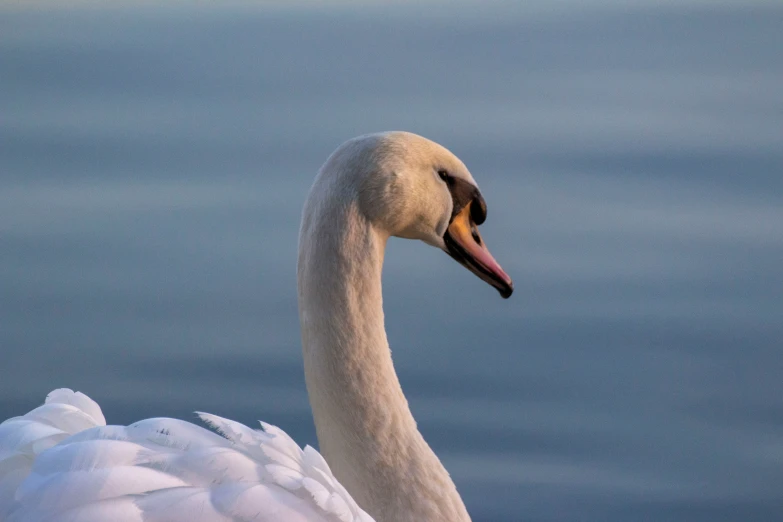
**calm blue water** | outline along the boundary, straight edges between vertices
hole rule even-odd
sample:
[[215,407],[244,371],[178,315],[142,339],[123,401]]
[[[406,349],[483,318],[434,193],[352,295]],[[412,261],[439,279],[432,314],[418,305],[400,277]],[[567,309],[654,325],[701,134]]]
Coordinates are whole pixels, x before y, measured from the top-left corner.
[[385,273],[387,323],[398,371],[422,430],[453,475],[475,521],[775,521],[783,515],[783,8],[738,2],[714,10],[696,2],[671,5],[613,3],[548,10],[542,4],[455,8],[446,13],[375,7],[356,12],[307,8],[262,10],[202,7],[53,10],[0,7],[0,419],[30,410],[54,387],[79,388],[99,401],[113,424],[162,415],[190,418],[197,408],[251,423],[260,418],[282,426],[300,443],[316,443],[302,374],[295,297],[295,253],[299,211],[316,169],[334,148],[350,136],[385,129],[409,129],[444,143],[464,159],[481,185],[490,210],[483,232],[496,257],[514,277],[518,291],[508,302],[438,251],[399,240],[390,245]]

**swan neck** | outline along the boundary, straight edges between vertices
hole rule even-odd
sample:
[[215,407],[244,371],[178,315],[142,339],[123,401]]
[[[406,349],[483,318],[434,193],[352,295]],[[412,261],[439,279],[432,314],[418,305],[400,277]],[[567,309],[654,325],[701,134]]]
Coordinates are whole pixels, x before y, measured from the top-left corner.
[[332,205],[313,200],[312,193],[303,218],[298,265],[299,305],[306,382],[321,451],[338,479],[361,506],[379,522],[417,520],[460,522],[470,520],[450,477],[419,432],[394,369],[384,326],[381,279],[387,236],[373,227],[354,204],[337,202]]

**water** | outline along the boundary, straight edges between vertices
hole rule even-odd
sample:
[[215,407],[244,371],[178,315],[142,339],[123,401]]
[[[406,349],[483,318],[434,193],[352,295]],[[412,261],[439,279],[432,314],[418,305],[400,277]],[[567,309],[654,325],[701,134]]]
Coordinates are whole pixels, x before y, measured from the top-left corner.
[[260,418],[284,427],[299,443],[316,443],[301,370],[294,267],[299,212],[314,172],[331,151],[350,136],[385,129],[409,129],[444,143],[464,159],[481,185],[490,210],[483,232],[496,257],[516,280],[517,292],[508,302],[438,251],[397,239],[390,246],[384,278],[388,329],[398,371],[422,430],[451,472],[475,521],[767,521],[783,519],[783,83],[783,9],[773,4],[609,3],[578,7],[567,2],[558,6],[499,4],[484,8],[462,5],[438,17],[438,10],[375,6],[362,9],[209,7],[40,9],[3,5],[0,20],[0,419],[30,410],[54,387],[78,388],[96,398],[113,424],[161,414],[190,419],[194,410],[209,411],[251,424]]

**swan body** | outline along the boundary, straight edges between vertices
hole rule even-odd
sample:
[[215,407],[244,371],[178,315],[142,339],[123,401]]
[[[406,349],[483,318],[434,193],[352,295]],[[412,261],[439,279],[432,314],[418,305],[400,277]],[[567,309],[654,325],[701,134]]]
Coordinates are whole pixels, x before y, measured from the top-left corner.
[[263,423],[263,431],[253,430],[239,423],[202,413],[201,418],[222,435],[185,421],[163,418],[147,419],[128,426],[106,426],[100,407],[85,395],[64,388],[50,392],[45,404],[25,415],[0,423],[0,520],[11,522],[188,522],[268,521],[301,522],[372,522],[372,518],[360,508],[334,477],[320,454],[309,446],[303,450],[278,428]]
[[263,423],[260,431],[210,414],[198,414],[211,430],[184,421],[161,418],[143,420],[129,426],[107,426],[100,407],[86,395],[63,388],[50,393],[44,405],[0,424],[0,522],[272,522],[463,522],[471,520],[452,480],[417,428],[395,373],[385,332],[381,290],[381,273],[387,238],[391,235],[420,240],[445,251],[508,298],[512,290],[511,281],[490,255],[476,229],[486,216],[486,206],[472,177],[460,160],[440,145],[410,133],[392,132],[357,137],[340,146],[320,169],[303,210],[298,261],[298,295],[306,381],[322,455],[310,447],[301,448],[280,429]]

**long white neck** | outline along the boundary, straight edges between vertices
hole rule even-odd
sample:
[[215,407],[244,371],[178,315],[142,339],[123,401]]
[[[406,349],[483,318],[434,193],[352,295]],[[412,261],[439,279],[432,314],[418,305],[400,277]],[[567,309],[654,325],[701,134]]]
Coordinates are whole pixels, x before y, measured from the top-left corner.
[[394,369],[385,330],[382,304],[381,273],[387,237],[376,230],[362,215],[347,188],[337,195],[332,185],[316,186],[305,209],[300,237],[298,268],[299,304],[306,381],[321,451],[338,479],[362,507],[379,522],[462,522],[471,520],[448,473],[418,431]]

